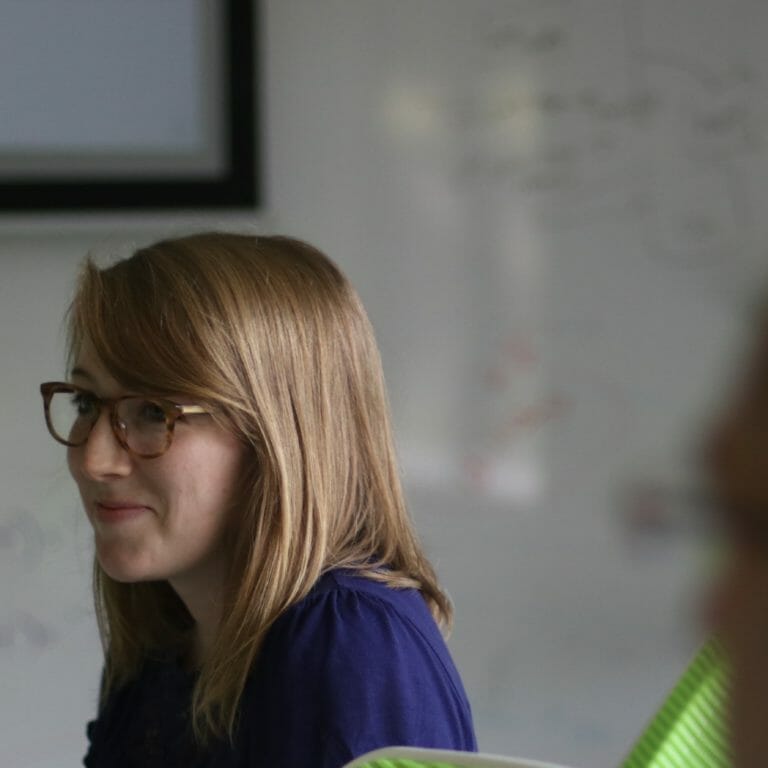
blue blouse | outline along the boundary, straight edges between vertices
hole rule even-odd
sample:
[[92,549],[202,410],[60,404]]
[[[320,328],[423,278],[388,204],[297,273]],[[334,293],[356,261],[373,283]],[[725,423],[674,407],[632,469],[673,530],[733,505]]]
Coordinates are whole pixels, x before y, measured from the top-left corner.
[[88,724],[90,747],[83,764],[89,768],[339,768],[355,757],[383,746],[405,745],[476,751],[470,707],[463,686],[438,628],[418,590],[394,589],[339,569],[323,576],[307,596],[284,613],[270,630],[244,690],[234,742],[219,742],[202,755],[192,746],[187,713],[195,677],[173,662],[147,662],[139,678],[111,696],[98,719]]

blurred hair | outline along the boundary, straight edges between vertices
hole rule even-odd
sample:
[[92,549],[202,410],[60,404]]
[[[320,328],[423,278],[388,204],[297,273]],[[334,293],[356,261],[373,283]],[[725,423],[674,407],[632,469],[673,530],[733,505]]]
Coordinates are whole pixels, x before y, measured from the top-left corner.
[[[179,393],[213,408],[215,417],[248,445],[252,457],[241,487],[232,490],[238,502],[230,572],[218,639],[199,672],[192,702],[192,722],[199,743],[234,734],[240,697],[268,628],[289,607],[305,596],[324,571],[346,567],[395,588],[419,588],[438,623],[447,631],[452,621],[452,608],[418,542],[403,500],[380,358],[370,323],[354,289],[336,266],[314,247],[287,237],[205,233],[156,243],[103,270],[86,260],[69,314],[69,362],[73,363],[84,340],[91,343],[102,365],[126,388],[160,394]],[[94,562],[94,598],[106,658],[102,699],[137,675],[143,662],[157,654],[186,652],[195,623],[168,582],[121,583],[112,579]]]

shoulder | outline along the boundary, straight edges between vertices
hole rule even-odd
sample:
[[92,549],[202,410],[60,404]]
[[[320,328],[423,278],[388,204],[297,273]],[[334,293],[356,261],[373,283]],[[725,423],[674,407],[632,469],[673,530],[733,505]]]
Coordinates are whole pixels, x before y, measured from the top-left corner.
[[[262,727],[285,735],[283,742],[312,744],[322,742],[322,752],[338,758],[337,764],[377,747],[395,743],[461,749],[474,749],[470,708],[458,674],[440,632],[418,590],[396,589],[345,570],[324,574],[309,594],[282,615],[267,636],[250,684],[250,700],[255,702],[266,694],[271,704],[262,721]],[[284,765],[304,765],[297,755]],[[259,719],[254,708],[253,719]]]
[[351,570],[337,569],[324,573],[307,596],[288,611],[300,612],[330,602],[347,602],[351,605],[395,612],[418,623],[428,620],[431,627],[434,623],[421,594],[417,589],[394,588],[383,582],[374,580]]
[[414,589],[396,589],[348,570],[334,570],[323,575],[308,595],[285,612],[275,624],[270,634],[291,639],[291,647],[295,649],[305,640],[317,650],[318,644],[331,646],[328,651],[343,647],[347,653],[359,646],[364,649],[420,646],[438,659],[448,654],[442,636],[420,592]]
[[462,683],[441,633],[420,592],[413,589],[396,589],[348,571],[337,570],[325,574],[306,597],[283,614],[273,627],[264,645],[261,662],[282,679],[272,687],[288,691],[302,690],[324,708],[329,717],[343,709],[352,712],[376,711],[380,714],[382,701],[398,702],[396,710],[402,718],[430,702],[433,707],[468,713],[469,707]]

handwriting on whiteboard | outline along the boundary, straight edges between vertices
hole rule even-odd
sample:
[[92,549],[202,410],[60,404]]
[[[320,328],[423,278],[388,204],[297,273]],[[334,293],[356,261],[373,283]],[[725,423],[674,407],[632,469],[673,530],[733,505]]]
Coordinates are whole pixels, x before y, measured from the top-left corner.
[[[455,172],[461,184],[493,189],[513,206],[528,205],[539,226],[558,231],[580,228],[598,233],[613,222],[654,261],[689,276],[716,293],[729,295],[746,286],[768,256],[768,217],[764,217],[764,179],[768,177],[768,63],[762,46],[725,33],[711,40],[711,26],[727,29],[735,15],[747,18],[751,12],[709,7],[707,18],[686,21],[686,35],[664,18],[683,9],[681,4],[622,2],[602,7],[599,37],[607,42],[598,55],[584,43],[595,38],[594,19],[569,0],[519,1],[479,19],[475,41],[486,65],[482,82],[473,82],[446,97],[446,119],[457,132],[462,155]],[[754,23],[740,30],[746,35],[768,17],[761,9]]]

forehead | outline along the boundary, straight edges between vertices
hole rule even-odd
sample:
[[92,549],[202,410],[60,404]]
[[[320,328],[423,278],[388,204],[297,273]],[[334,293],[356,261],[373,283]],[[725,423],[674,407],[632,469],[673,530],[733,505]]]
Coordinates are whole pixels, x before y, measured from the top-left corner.
[[70,374],[71,378],[90,385],[104,391],[116,392],[123,389],[119,383],[105,368],[97,356],[90,342],[84,341],[79,348]]

